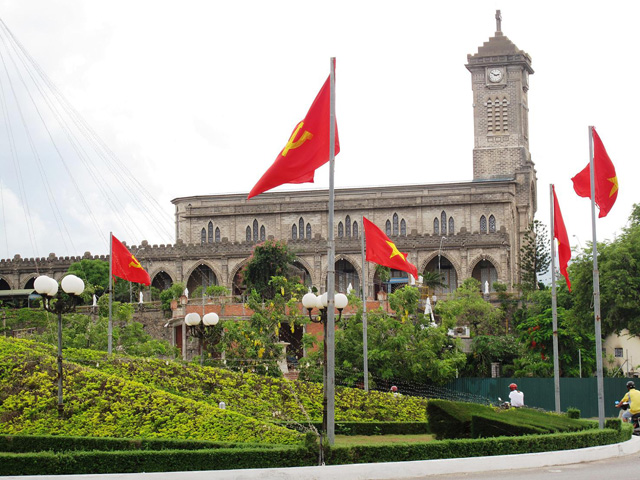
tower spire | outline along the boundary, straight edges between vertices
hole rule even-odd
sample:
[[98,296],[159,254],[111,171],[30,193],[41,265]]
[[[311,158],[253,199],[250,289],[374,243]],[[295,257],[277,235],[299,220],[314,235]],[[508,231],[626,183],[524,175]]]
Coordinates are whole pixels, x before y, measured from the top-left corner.
[[496,10],[495,18],[496,20],[496,33],[502,33],[501,30],[501,23],[502,19],[501,12],[500,10]]

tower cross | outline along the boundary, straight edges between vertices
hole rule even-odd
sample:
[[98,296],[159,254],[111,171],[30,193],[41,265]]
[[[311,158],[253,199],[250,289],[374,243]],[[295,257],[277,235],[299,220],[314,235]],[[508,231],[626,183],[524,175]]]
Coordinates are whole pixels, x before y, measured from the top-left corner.
[[502,18],[500,10],[496,10],[495,18],[496,20],[496,31],[497,33],[501,33],[501,22]]

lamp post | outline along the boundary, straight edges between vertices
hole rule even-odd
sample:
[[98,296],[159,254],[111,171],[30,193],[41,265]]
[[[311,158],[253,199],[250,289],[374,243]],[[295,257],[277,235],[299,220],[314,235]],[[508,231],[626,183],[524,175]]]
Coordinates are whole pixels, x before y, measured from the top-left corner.
[[[202,317],[197,313],[193,312],[186,315],[184,321],[190,335],[199,339],[200,341],[200,345],[201,365],[202,363],[204,339],[206,335],[206,327],[212,327],[218,324],[219,320],[219,316],[214,312],[207,313]],[[185,353],[186,351],[186,344],[185,346]]]
[[[328,411],[327,367],[327,336],[328,294],[325,292],[322,296],[317,296],[310,291],[302,297],[302,301],[303,307],[307,309],[310,321],[314,323],[321,323],[323,326],[323,416],[323,431],[328,433],[328,427],[327,423],[330,415],[333,419],[333,412]],[[338,320],[340,322],[343,310],[348,304],[348,297],[340,292],[334,295],[335,307],[339,312],[339,316]],[[312,313],[313,308],[317,308],[319,313],[314,320]],[[329,438],[329,443],[333,444],[335,439]]]
[[59,286],[57,281],[45,275],[37,277],[34,282],[34,289],[43,296],[43,307],[47,312],[58,314],[58,354],[57,358],[58,374],[58,402],[57,406],[59,418],[63,418],[63,393],[62,388],[63,382],[62,329],[62,314],[70,312],[74,310],[78,300],[78,296],[84,291],[84,282],[78,277],[74,275],[68,275],[63,278],[61,282],[62,290],[68,295],[63,295],[59,290]]

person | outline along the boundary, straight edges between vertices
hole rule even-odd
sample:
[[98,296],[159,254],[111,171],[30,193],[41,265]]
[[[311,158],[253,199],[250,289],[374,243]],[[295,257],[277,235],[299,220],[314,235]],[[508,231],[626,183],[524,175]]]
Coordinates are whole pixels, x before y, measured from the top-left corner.
[[394,385],[392,387],[391,385],[390,392],[392,393],[396,396],[400,395],[398,391],[398,387]]
[[509,397],[510,399],[510,403],[512,407],[524,407],[524,396],[523,392],[519,391],[516,383],[512,383],[509,385],[510,391]]
[[627,419],[631,419],[634,415],[640,414],[640,391],[635,389],[635,385],[633,381],[628,381],[626,385],[628,391],[619,402],[616,407],[621,409],[624,404],[628,404],[629,408],[623,413],[623,421],[626,413]]

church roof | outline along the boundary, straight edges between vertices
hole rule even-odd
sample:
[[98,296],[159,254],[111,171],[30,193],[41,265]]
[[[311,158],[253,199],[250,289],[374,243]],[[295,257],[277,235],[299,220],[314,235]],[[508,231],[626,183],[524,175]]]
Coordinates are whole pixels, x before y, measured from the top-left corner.
[[499,9],[496,13],[496,31],[493,37],[478,48],[478,52],[473,55],[467,55],[468,65],[466,66],[482,64],[486,65],[490,63],[516,63],[525,65],[530,74],[534,72],[531,66],[531,57],[525,52],[517,47],[501,30],[501,22],[502,18]]

